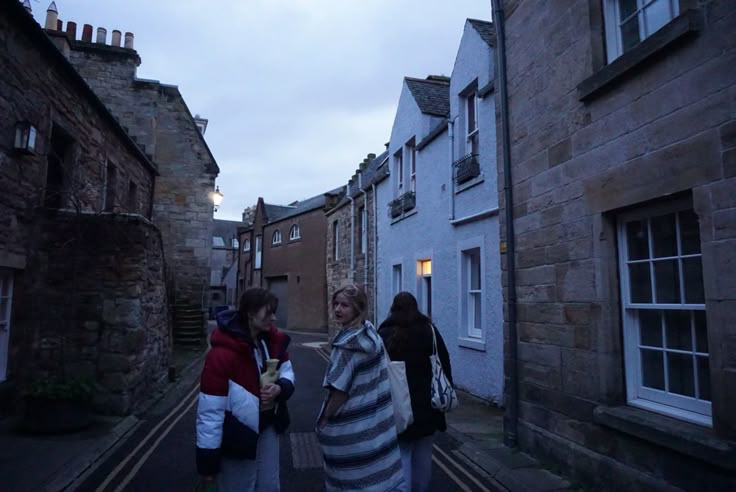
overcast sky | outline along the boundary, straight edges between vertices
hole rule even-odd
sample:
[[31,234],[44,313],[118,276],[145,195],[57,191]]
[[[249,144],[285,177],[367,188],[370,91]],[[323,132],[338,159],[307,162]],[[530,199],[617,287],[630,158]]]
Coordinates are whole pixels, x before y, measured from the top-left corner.
[[[389,138],[403,76],[424,77],[429,74],[450,74],[466,18],[490,20],[491,0],[240,0],[220,1],[190,0],[55,0],[61,21],[77,21],[79,38],[84,23],[107,28],[109,41],[113,29],[135,33],[135,47],[142,59],[137,76],[178,86],[192,113],[210,119],[205,137],[221,171],[216,181],[225,197],[215,219],[239,220],[243,209],[262,196],[268,203],[285,204],[316,195],[345,184],[368,152],[380,154]],[[33,14],[42,25],[50,0],[32,0]]]

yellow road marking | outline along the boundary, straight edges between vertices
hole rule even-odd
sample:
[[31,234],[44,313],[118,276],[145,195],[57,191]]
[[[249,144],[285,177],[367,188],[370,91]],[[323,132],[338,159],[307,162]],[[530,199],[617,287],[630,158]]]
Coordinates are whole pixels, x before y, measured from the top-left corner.
[[147,452],[143,455],[132,469],[115,490],[115,492],[120,492],[124,490],[127,485],[135,476],[143,465],[161,442],[170,432],[173,428],[181,419],[198,401],[198,396],[193,398],[191,402],[183,412],[175,419],[171,423],[161,434],[157,440],[153,443]]
[[436,445],[433,445],[434,449],[440,453],[445,459],[449,461],[472,481],[480,488],[485,492],[490,492],[492,491],[485,486],[465,469],[462,464],[459,463],[452,458]]
[[472,492],[470,488],[464,483],[460,481],[458,477],[453,473],[442,463],[438,460],[436,456],[433,456],[432,459],[451,479],[455,481],[462,490],[466,492]]
[[199,391],[199,385],[196,385],[193,389],[165,418],[160,421],[138,445],[124,460],[119,463],[102,483],[97,488],[94,492],[102,492],[128,462],[148,441],[158,430],[162,426],[166,423],[166,421],[182,407],[194,393]]

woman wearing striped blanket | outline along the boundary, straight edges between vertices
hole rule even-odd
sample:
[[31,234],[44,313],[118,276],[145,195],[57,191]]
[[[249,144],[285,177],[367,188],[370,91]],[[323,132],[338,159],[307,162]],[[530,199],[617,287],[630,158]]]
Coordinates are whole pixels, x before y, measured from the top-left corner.
[[349,285],[336,291],[331,300],[335,318],[342,328],[333,340],[330,362],[322,385],[329,391],[317,421],[317,434],[323,452],[327,491],[352,491],[381,492],[406,490],[402,469],[387,371],[387,365],[382,342],[374,326],[364,318],[368,301],[365,293],[359,286]]

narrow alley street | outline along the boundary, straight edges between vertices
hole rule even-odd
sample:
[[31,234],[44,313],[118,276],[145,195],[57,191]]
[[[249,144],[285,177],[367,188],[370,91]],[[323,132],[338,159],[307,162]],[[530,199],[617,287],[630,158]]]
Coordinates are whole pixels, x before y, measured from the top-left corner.
[[[86,478],[68,490],[89,491],[194,491],[199,480],[195,466],[195,419],[198,389],[198,384],[194,380],[183,398],[173,401],[165,399],[143,417],[132,435]],[[297,376],[297,389],[289,404],[292,423],[288,432],[282,436],[280,458],[282,490],[308,492],[324,490],[321,454],[313,429],[323,394],[321,383],[327,360],[327,353],[323,347],[324,335],[293,334],[290,352]],[[467,461],[457,450],[461,443],[450,435],[442,434],[437,437],[434,449],[434,471],[432,491],[463,491],[467,492],[505,490],[493,486],[492,480],[479,469]]]

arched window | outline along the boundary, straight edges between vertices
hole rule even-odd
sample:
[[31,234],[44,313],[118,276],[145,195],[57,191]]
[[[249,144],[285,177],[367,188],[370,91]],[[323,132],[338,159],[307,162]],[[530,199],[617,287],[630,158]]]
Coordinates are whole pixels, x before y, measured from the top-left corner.
[[280,230],[279,231],[278,229],[274,231],[272,238],[272,245],[274,245],[281,244],[282,240],[282,236]]
[[295,224],[293,224],[290,230],[289,237],[290,240],[295,240],[300,239],[300,230],[299,225]]
[[243,251],[245,252],[249,252],[251,248],[250,238],[246,238],[244,241]]

